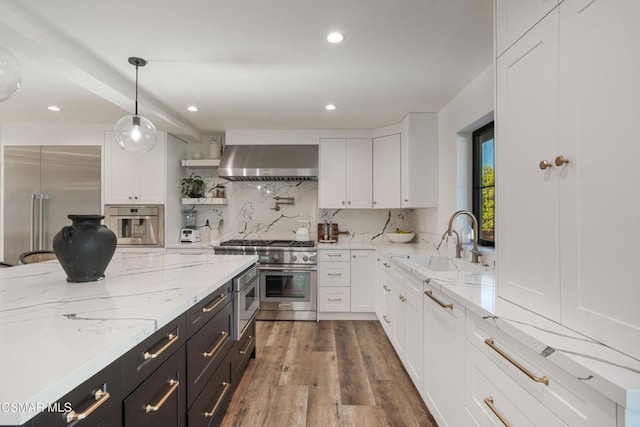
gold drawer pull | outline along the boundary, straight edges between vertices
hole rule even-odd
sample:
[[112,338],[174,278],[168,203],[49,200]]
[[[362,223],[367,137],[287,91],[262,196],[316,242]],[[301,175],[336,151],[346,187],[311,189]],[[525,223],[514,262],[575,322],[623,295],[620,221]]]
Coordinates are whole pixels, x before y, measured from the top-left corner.
[[433,292],[430,290],[424,292],[425,294],[426,295],[442,307],[442,308],[453,309],[453,303],[445,304],[438,299],[434,296],[433,297]]
[[340,276],[343,274],[341,273],[328,273],[328,276]]
[[549,386],[549,380],[546,376],[540,377],[536,376],[508,355],[502,350],[495,345],[493,338],[487,338],[484,342],[513,365],[535,382],[541,383]]
[[202,310],[203,313],[207,313],[212,311],[216,309],[227,297],[227,293],[225,293],[218,296],[215,303],[207,307],[203,307]]
[[219,334],[219,338],[214,345],[212,349],[209,352],[205,352],[201,354],[206,358],[213,356],[225,342],[227,337],[228,337],[228,333],[225,331],[221,331]]
[[246,354],[251,346],[252,343],[254,339],[253,335],[248,337],[248,343],[244,350],[239,351],[239,354]]
[[230,384],[231,383],[226,382],[222,382],[223,389],[221,393],[217,399],[212,410],[209,412],[202,413],[205,418],[213,417],[218,409],[221,403],[228,391]]
[[493,398],[490,396],[484,399],[485,403],[496,416],[503,424],[506,427],[510,427],[510,425],[506,420],[504,417],[497,409],[494,405]]
[[145,405],[144,409],[146,413],[158,411],[163,405],[166,401],[175,391],[179,385],[179,381],[172,379],[168,381],[170,388],[167,392],[155,405],[149,404]]
[[402,302],[406,302],[407,300],[405,296],[401,294],[400,293],[399,298]]
[[164,345],[154,353],[146,352],[143,355],[144,360],[154,359],[158,357],[165,351],[173,344],[177,341],[179,337],[177,334],[169,333],[166,337],[168,340],[166,344]]
[[100,389],[93,392],[93,396],[95,401],[87,408],[83,411],[78,413],[73,410],[66,414],[65,418],[68,425],[72,422],[85,419],[90,415],[110,398],[110,393],[107,392]]
[[390,268],[391,266],[390,264],[385,262],[385,263],[382,264],[387,268]]
[[342,257],[342,254],[327,254],[328,257]]
[[383,315],[383,319],[384,319],[386,323],[390,324],[391,323],[387,316],[385,315]]
[[342,298],[328,298],[328,301],[333,302],[343,301],[342,300]]
[[384,290],[388,292],[392,291],[387,287],[389,286],[383,285]]
[[546,160],[541,160],[539,164],[539,168],[542,170],[544,170],[548,169],[552,167],[552,164]]
[[559,167],[569,163],[571,162],[563,156],[561,155],[560,155],[555,158],[555,165]]

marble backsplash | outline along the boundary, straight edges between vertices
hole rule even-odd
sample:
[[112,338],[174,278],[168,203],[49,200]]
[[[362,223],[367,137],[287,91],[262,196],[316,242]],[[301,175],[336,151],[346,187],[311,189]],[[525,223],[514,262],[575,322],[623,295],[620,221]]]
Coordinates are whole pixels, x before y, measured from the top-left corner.
[[[209,205],[183,206],[183,210],[197,209],[197,224],[202,227],[208,219],[211,229],[219,231],[212,234],[206,226],[200,228],[203,241],[207,241],[219,234],[220,240],[237,239],[293,239],[297,228],[305,224],[298,221],[308,221],[311,225],[311,238],[317,241],[317,224],[329,220],[338,224],[340,231],[349,231],[349,236],[340,235],[340,241],[348,239],[358,241],[383,239],[384,232],[393,231],[398,228],[414,231],[414,210],[397,209],[317,209],[317,182],[229,182],[218,178],[213,174],[207,176],[205,171],[198,171],[205,181],[206,189],[212,188],[218,184],[224,184],[227,205]],[[293,204],[284,204],[288,198],[293,198]],[[276,211],[276,201],[280,207]]]

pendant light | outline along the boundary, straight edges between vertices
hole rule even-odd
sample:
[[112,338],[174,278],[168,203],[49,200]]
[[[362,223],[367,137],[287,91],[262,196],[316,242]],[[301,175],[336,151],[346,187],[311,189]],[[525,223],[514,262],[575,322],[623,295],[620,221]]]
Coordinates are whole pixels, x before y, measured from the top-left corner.
[[136,67],[136,71],[135,114],[126,116],[120,119],[116,124],[114,130],[116,141],[121,148],[126,151],[143,152],[149,152],[154,148],[157,142],[157,130],[151,121],[139,115],[138,114],[138,67],[145,66],[147,62],[144,59],[136,57],[129,57],[128,62]]
[[21,87],[22,81],[22,77],[21,68],[15,55],[8,49],[0,45],[0,103],[11,97]]

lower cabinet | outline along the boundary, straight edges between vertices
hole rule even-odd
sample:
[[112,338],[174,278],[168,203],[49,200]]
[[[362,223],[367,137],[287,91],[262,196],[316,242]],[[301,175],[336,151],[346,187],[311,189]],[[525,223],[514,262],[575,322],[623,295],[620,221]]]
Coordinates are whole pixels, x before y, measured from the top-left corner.
[[342,249],[334,250],[323,249],[319,251],[318,270],[318,311],[323,312],[350,312],[371,313],[375,312],[376,292],[375,288],[376,274],[376,256],[374,250],[346,250]]
[[186,398],[188,385],[187,381],[185,351],[177,351],[134,391],[123,400],[124,426],[182,427],[186,425]]
[[202,392],[188,410],[188,423],[189,427],[207,427],[220,425],[223,419],[233,391],[232,384],[232,361],[233,357],[232,353],[228,353],[213,375],[207,382]]
[[231,375],[232,391],[235,391],[251,358],[255,358],[256,354],[256,320],[254,319],[247,327],[243,335],[240,340],[235,342],[231,352]]

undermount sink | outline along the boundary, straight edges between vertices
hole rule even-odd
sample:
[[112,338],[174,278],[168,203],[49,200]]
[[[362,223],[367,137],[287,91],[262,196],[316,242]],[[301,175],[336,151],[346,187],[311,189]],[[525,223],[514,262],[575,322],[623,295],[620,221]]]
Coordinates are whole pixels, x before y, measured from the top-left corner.
[[454,263],[450,261],[448,257],[444,256],[408,256],[409,260],[420,265],[425,267],[433,271],[456,271],[457,269]]

